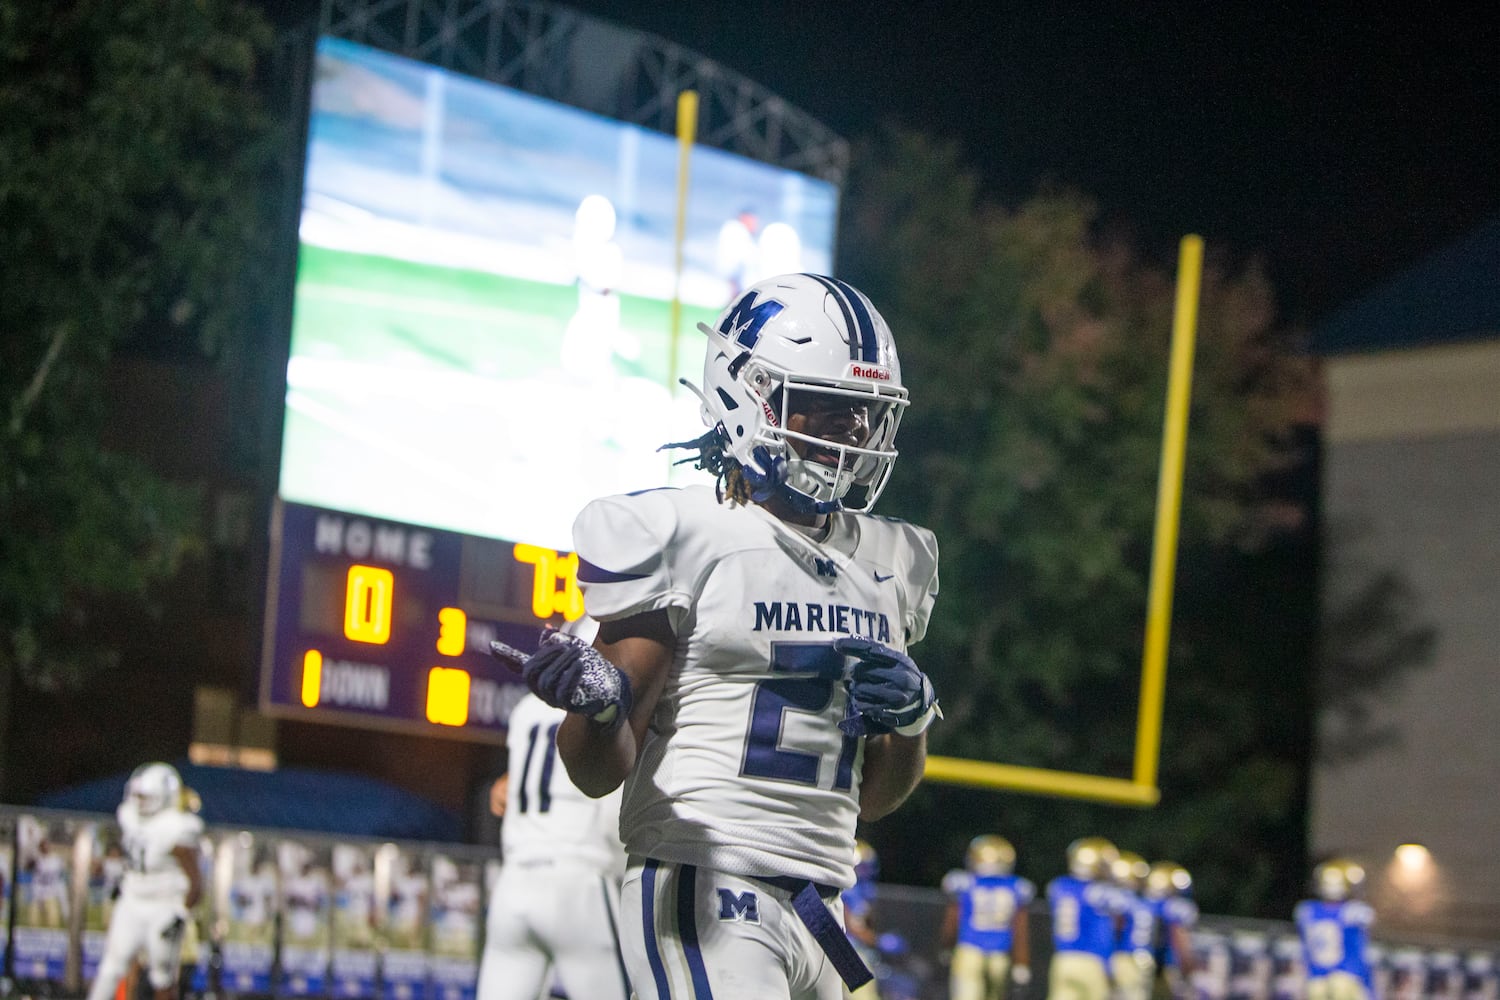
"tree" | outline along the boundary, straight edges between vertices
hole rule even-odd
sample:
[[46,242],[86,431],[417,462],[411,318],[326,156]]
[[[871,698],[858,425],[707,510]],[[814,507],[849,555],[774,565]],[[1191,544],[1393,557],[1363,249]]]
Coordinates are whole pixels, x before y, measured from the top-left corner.
[[137,461],[100,446],[104,377],[111,356],[125,342],[147,342],[207,358],[231,355],[260,292],[254,281],[266,238],[263,191],[277,144],[255,86],[257,63],[270,44],[270,31],[256,12],[232,0],[79,0],[30,9],[11,3],[0,8],[0,231],[0,258],[7,262],[6,290],[0,304],[0,521],[0,746],[13,682],[51,688],[71,685],[115,660],[113,645],[88,629],[100,605],[119,599],[141,601],[194,550],[199,505],[193,488],[160,480]]
[[[932,673],[948,717],[932,735],[934,753],[1123,777],[1130,775],[1173,295],[1173,276],[1123,243],[1098,236],[1090,201],[1067,191],[1046,191],[1012,211],[986,202],[957,147],[890,130],[857,156],[846,196],[841,272],[872,293],[896,332],[913,404],[901,428],[902,457],[882,508],[934,528],[943,549],[940,604],[920,656]],[[929,788],[914,806],[916,829],[956,828],[942,866],[961,856],[958,841],[981,832],[1004,832],[1037,860],[1039,878],[1058,872],[1067,841],[1090,832],[1117,836],[1131,849],[1198,865],[1208,900],[1244,913],[1273,895],[1275,852],[1260,834],[1296,826],[1305,760],[1270,748],[1277,710],[1305,719],[1311,708],[1295,700],[1311,665],[1310,625],[1302,649],[1282,650],[1276,672],[1300,679],[1288,689],[1270,691],[1251,647],[1229,627],[1214,590],[1230,585],[1226,567],[1306,526],[1307,511],[1266,492],[1267,478],[1299,461],[1297,431],[1310,409],[1311,369],[1289,333],[1276,327],[1271,287],[1256,264],[1233,267],[1215,251],[1204,276],[1182,519],[1182,557],[1162,769],[1165,805],[1147,812]]]

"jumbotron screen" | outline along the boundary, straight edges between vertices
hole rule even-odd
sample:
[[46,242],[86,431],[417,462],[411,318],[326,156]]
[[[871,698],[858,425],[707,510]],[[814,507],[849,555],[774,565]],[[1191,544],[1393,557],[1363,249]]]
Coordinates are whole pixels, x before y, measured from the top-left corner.
[[486,536],[569,549],[572,516],[594,496],[663,485],[674,457],[656,448],[701,433],[693,395],[669,382],[674,372],[699,381],[703,341],[694,324],[712,319],[740,286],[775,272],[830,270],[837,201],[833,184],[704,147],[694,150],[686,215],[679,331],[668,329],[674,288],[678,148],[675,138],[340,40],[325,39],[317,46],[280,473],[282,499]]
[[[538,622],[580,615],[571,536],[573,517],[590,499],[702,477],[658,446],[702,434],[697,399],[674,379],[700,380],[704,339],[697,330],[749,283],[775,273],[831,270],[839,189],[825,181],[702,146],[693,149],[678,272],[678,141],[672,137],[339,39],[319,39],[311,98],[262,678],[262,704],[270,711],[362,725],[498,730],[510,677],[483,653],[489,637],[534,642]],[[681,310],[673,329],[674,291]]]

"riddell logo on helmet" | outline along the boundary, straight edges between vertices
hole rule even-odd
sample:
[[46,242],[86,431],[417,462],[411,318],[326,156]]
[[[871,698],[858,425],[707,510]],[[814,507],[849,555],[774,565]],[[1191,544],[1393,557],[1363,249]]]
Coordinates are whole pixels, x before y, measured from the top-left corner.
[[852,376],[883,381],[889,381],[892,377],[890,371],[884,368],[853,364],[850,369]]
[[779,420],[775,411],[765,400],[761,400],[760,403],[763,413],[771,426],[779,426]]

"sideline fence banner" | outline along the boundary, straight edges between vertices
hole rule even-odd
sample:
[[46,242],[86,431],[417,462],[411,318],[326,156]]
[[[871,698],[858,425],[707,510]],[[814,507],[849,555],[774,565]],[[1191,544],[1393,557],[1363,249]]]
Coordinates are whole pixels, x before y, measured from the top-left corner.
[[[487,905],[501,861],[497,850],[468,845],[401,842],[231,827],[209,829],[199,845],[205,889],[184,943],[184,987],[187,1000],[322,997],[343,1000],[473,1000]],[[0,807],[0,997],[15,990],[59,997],[82,996],[97,962],[110,916],[112,889],[122,869],[118,829],[111,815]],[[1200,974],[1177,987],[1194,1000],[1306,1000],[1307,986],[1299,939],[1291,922],[1206,916],[1191,934]],[[1500,1000],[1500,942],[1386,939],[1381,936],[1370,950],[1374,1000]],[[949,899],[937,888],[881,884],[876,888],[874,923],[904,940],[904,949],[882,958],[878,972],[887,996],[942,1000],[948,983],[939,931]],[[1045,995],[1051,922],[1043,902],[1030,909],[1034,997]]]
[[458,858],[442,853],[432,855],[432,903],[429,920],[432,961],[432,982],[436,1000],[475,1000],[482,919],[481,865],[478,860]]
[[268,995],[272,992],[272,976],[276,944],[275,925],[279,896],[279,875],[271,839],[246,831],[237,831],[224,836],[215,868],[221,877],[215,891],[222,905],[221,978],[224,989],[237,994]]
[[9,929],[11,925],[12,897],[15,880],[15,854],[14,850],[15,824],[14,817],[0,813],[0,976],[9,968]]
[[24,983],[61,986],[68,982],[68,960],[72,951],[75,873],[74,854],[79,822],[69,818],[46,819],[32,814],[22,814],[16,822],[16,890],[13,910],[11,967],[16,978]]
[[308,844],[284,837],[276,844],[282,890],[279,995],[290,997],[318,996],[325,992],[331,953],[331,848],[325,844]]
[[368,1000],[376,994],[378,967],[376,896],[373,850],[365,845],[338,843],[331,848],[334,886],[332,914],[332,957],[330,971],[330,994],[338,1000]]
[[79,836],[86,852],[84,888],[85,907],[81,937],[81,977],[86,982],[93,979],[104,952],[109,922],[113,913],[116,896],[126,868],[126,859],[119,829],[113,823],[93,822],[80,825]]
[[200,897],[190,914],[183,942],[183,968],[186,973],[188,993],[197,996],[204,996],[211,990],[214,949],[214,924],[216,908],[214,876],[218,846],[214,837],[206,832],[199,839],[197,847],[197,860],[202,889]]
[[377,890],[381,893],[382,935],[384,949],[382,962],[381,995],[386,1000],[426,1000],[428,993],[429,962],[427,917],[430,882],[421,853],[410,848],[388,843],[376,853]]

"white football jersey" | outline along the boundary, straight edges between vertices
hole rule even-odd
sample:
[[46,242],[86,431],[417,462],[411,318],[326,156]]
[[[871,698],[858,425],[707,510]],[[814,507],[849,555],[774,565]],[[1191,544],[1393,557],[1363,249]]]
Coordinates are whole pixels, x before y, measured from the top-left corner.
[[623,876],[625,856],[619,833],[620,790],[598,799],[589,798],[572,783],[556,751],[555,734],[566,714],[528,693],[515,706],[508,720],[508,771],[507,802],[501,830],[503,861],[507,864],[529,865],[562,862],[591,867],[615,877]]
[[138,897],[163,899],[185,897],[190,885],[188,876],[171,852],[178,846],[191,848],[196,863],[199,839],[205,830],[203,822],[197,814],[168,807],[148,816],[141,816],[134,802],[128,798],[118,807],[116,815],[122,832],[122,842],[128,865],[121,881],[121,891]]
[[894,519],[841,512],[831,515],[828,537],[818,542],[757,506],[720,505],[711,486],[695,486],[604,498],[584,508],[573,530],[587,611],[602,622],[666,608],[677,635],[675,658],[635,768],[625,782],[620,831],[631,855],[704,866],[744,876],[795,876],[844,888],[852,885],[863,743],[836,728],[846,712],[845,657],[831,646],[841,636],[862,636],[901,651],[924,636],[937,588],[937,545],[931,531]]
[[37,902],[53,899],[66,901],[68,887],[67,882],[68,864],[61,852],[62,848],[54,845],[35,860],[30,887],[31,899]]
[[284,882],[283,899],[284,911],[291,936],[303,940],[317,937],[321,929],[320,920],[327,901],[327,890],[323,875],[316,871],[306,871],[289,877]]
[[375,884],[373,874],[362,870],[356,872],[343,881],[341,888],[341,911],[345,919],[352,925],[365,926],[373,920],[375,907]]

